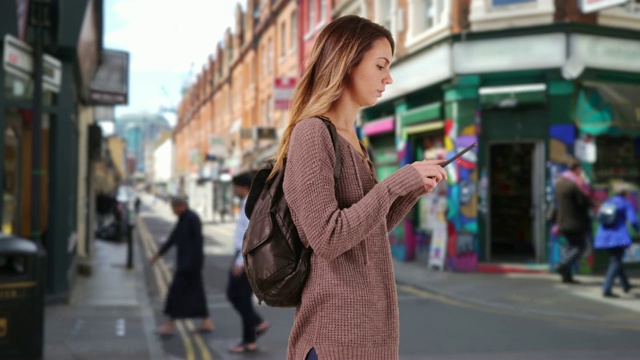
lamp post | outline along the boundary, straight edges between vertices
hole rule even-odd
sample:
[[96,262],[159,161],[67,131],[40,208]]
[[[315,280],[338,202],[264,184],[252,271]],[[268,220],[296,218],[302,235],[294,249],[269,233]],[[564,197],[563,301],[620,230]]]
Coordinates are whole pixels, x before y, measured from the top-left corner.
[[46,172],[42,167],[42,129],[41,125],[42,119],[43,87],[42,83],[43,67],[43,39],[44,31],[50,27],[50,4],[49,0],[30,0],[29,11],[29,23],[32,27],[34,31],[34,46],[33,59],[34,63],[33,82],[32,128],[32,175],[31,208],[31,237],[35,242],[40,242],[42,234],[40,221],[41,201],[41,190],[42,178]]

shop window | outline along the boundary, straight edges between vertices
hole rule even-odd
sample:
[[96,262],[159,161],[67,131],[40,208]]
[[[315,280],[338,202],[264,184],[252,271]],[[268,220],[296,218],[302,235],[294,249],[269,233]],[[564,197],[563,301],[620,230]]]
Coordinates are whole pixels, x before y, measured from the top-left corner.
[[5,74],[4,89],[4,94],[7,99],[24,100],[30,100],[32,96],[33,90],[33,82],[29,80],[14,75],[10,73],[6,72]]
[[596,137],[596,150],[597,152],[596,161],[593,166],[593,171],[594,183],[602,185],[607,185],[612,179],[619,179],[636,184],[640,184],[640,158],[639,154],[640,148],[640,137],[618,136],[601,135]]
[[10,127],[5,130],[4,137],[4,163],[2,183],[3,185],[2,232],[6,234],[10,234],[15,233],[18,229],[17,218],[18,220],[18,202],[19,180],[20,139],[14,129]]

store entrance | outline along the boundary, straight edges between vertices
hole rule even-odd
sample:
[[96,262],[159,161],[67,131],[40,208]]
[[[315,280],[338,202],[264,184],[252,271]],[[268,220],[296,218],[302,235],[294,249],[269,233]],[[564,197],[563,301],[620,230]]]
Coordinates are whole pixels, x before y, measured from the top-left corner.
[[542,152],[543,144],[535,142],[518,142],[493,144],[489,146],[490,197],[489,228],[489,252],[491,261],[518,262],[539,262],[542,254],[542,210],[544,169]]

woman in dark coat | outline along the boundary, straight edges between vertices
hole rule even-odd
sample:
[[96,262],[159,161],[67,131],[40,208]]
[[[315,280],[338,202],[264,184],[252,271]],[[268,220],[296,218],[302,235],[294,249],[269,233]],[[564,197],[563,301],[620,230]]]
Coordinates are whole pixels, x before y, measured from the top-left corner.
[[204,259],[202,225],[198,215],[189,209],[185,198],[174,198],[171,203],[173,211],[178,217],[178,221],[166,242],[162,245],[157,254],[151,260],[152,265],[173,246],[176,245],[177,249],[176,253],[177,261],[175,273],[167,295],[164,312],[169,318],[166,322],[161,325],[156,332],[160,335],[172,335],[175,330],[175,320],[187,318],[203,318],[201,325],[196,331],[203,332],[213,331],[214,325],[209,315],[202,277],[203,261]]

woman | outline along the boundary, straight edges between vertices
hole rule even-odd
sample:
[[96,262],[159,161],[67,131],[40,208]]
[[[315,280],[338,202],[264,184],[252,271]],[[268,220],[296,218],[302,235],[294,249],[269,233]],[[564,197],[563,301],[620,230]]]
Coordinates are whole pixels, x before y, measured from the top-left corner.
[[637,214],[629,200],[626,197],[630,186],[622,181],[613,185],[614,196],[606,200],[601,206],[612,205],[615,210],[615,216],[610,225],[599,223],[594,242],[594,249],[605,249],[609,251],[610,255],[610,261],[608,270],[603,285],[603,296],[615,298],[619,296],[611,291],[616,277],[619,277],[624,293],[630,292],[631,286],[623,266],[623,258],[626,248],[631,244],[632,240],[627,229],[627,223],[630,223],[637,232],[639,228],[638,223]]
[[[311,270],[298,307],[289,340],[288,360],[318,359],[325,360],[392,360],[398,358],[399,330],[397,297],[388,234],[407,213],[421,195],[433,190],[447,176],[439,160],[421,161],[405,166],[378,184],[366,150],[359,141],[354,128],[355,119],[361,107],[374,105],[392,79],[389,72],[395,44],[391,34],[381,26],[356,16],[346,16],[334,20],[321,31],[315,43],[305,71],[295,90],[289,122],[279,145],[274,172],[281,169],[286,159],[284,191],[295,224],[303,242],[312,247]],[[342,170],[339,183],[334,187],[333,171],[336,160],[330,133],[319,116],[329,118],[337,129],[342,160]]]

